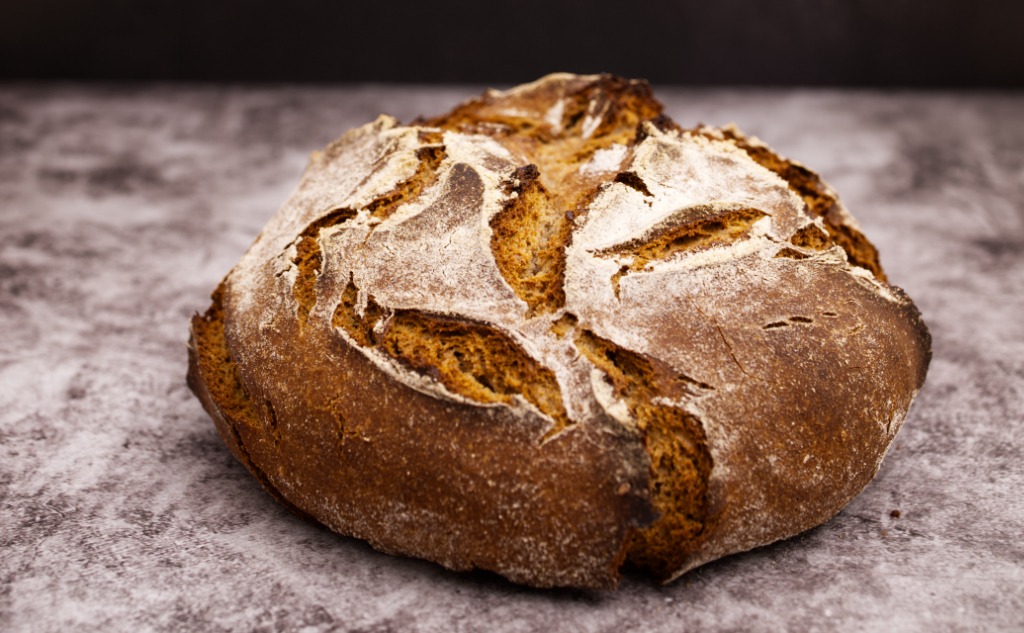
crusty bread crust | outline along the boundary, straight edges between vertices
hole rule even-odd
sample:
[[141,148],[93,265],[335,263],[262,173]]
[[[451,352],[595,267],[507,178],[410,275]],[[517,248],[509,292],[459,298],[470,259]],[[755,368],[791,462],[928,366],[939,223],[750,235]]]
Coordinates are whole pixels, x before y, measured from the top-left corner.
[[423,557],[456,570],[483,568],[533,586],[614,587],[626,560],[666,581],[712,559],[791,536],[829,519],[870,481],[923,382],[930,357],[930,337],[913,303],[886,281],[875,250],[833,192],[816,174],[730,127],[683,130],[664,116],[645,83],[612,77],[558,74],[505,92],[490,91],[440,117],[405,126],[386,116],[348,133],[313,157],[297,189],[218,289],[210,310],[192,320],[189,381],[230,449],[270,493],[294,510],[387,552]]

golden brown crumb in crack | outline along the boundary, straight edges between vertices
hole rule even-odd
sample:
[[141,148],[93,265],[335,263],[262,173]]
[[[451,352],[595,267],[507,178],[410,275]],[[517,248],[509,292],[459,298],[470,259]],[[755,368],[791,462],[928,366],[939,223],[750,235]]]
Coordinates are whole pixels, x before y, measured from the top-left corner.
[[618,297],[621,280],[627,274],[645,269],[653,261],[666,260],[681,252],[702,250],[718,245],[731,243],[749,234],[754,223],[768,214],[756,209],[738,209],[736,210],[714,212],[696,220],[669,227],[658,232],[641,243],[632,242],[601,251],[596,254],[606,257],[627,255],[632,257],[631,261],[623,266],[612,276],[611,281],[616,297]]
[[877,251],[864,235],[844,222],[837,200],[817,175],[805,167],[785,159],[763,145],[752,143],[734,128],[728,127],[721,130],[722,134],[750,156],[755,162],[777,174],[803,199],[812,217],[822,217],[831,242],[843,248],[851,263],[869,269],[876,278],[882,281],[887,280],[880,264]]
[[515,170],[508,188],[513,195],[503,209],[491,219],[490,225],[492,229],[491,249],[500,272],[519,297],[529,305],[529,316],[555,311],[564,305],[565,248],[571,237],[571,223],[566,214],[555,207],[547,191],[538,179],[539,172],[534,164]]
[[578,322],[577,317],[570,313],[566,313],[551,323],[550,329],[552,333],[560,338],[564,338],[567,334],[573,330]]
[[800,259],[806,259],[812,255],[805,251],[819,251],[827,249],[834,244],[829,235],[813,224],[809,224],[796,232],[790,239],[790,243],[802,250],[790,247],[784,247],[777,252],[775,257],[779,258]]
[[667,578],[682,565],[687,555],[694,549],[706,526],[707,504],[708,500],[707,485],[711,461],[703,430],[696,418],[676,408],[642,405],[637,408],[637,419],[646,419],[645,442],[654,474],[651,492],[652,502],[661,515],[652,526],[635,532],[629,547],[628,559],[633,564],[651,571],[660,578]]
[[377,304],[372,295],[368,295],[366,305],[360,315],[357,310],[358,292],[351,275],[349,281],[342,293],[341,300],[334,312],[332,319],[332,325],[336,328],[341,328],[347,333],[361,346],[375,346],[378,342],[374,329],[376,325],[385,315],[385,311]]
[[554,421],[555,425],[548,436],[560,431],[570,424],[562,399],[560,387],[553,372],[530,356],[507,335],[485,324],[406,310],[397,310],[382,334],[380,348],[391,356],[420,373],[432,376],[451,391],[480,402],[513,404],[516,396],[521,396]]
[[616,177],[650,195],[644,183],[634,174],[581,169],[597,151],[621,144],[624,160],[637,138],[642,122],[662,117],[662,105],[655,100],[647,83],[602,75],[590,81],[546,86],[538,91],[503,95],[491,93],[462,105],[446,115],[421,122],[425,125],[470,134],[487,134],[528,164],[511,175],[506,206],[491,220],[492,235],[491,248],[502,276],[529,308],[529,316],[554,312],[564,306],[564,249],[570,241],[575,218],[582,215],[603,184]]
[[[432,145],[419,148],[416,154],[420,162],[414,175],[407,180],[400,183],[389,192],[379,197],[369,204],[367,208],[373,217],[384,219],[390,216],[403,203],[414,200],[427,188],[437,181],[439,166],[447,154],[443,145]],[[441,135],[437,132],[428,131],[420,132],[420,140],[435,138]]]
[[825,225],[833,241],[845,251],[851,263],[869,270],[879,280],[885,282],[887,278],[880,265],[877,250],[863,234],[841,221],[838,214],[830,214],[825,216]]
[[342,208],[331,212],[307,226],[298,237],[296,243],[297,253],[292,262],[297,268],[297,275],[293,288],[293,295],[298,305],[298,319],[300,328],[307,322],[309,313],[316,302],[315,284],[322,267],[322,253],[319,241],[319,236],[322,229],[340,224],[356,216],[355,210]]
[[[295,514],[308,519],[308,514],[284,498],[274,485],[265,471],[256,463],[239,430],[239,425],[255,431],[261,429],[270,435],[276,445],[279,439],[276,414],[267,401],[267,420],[265,424],[239,375],[237,366],[230,352],[224,328],[223,284],[213,294],[211,306],[203,316],[193,318],[191,347],[194,358],[190,358],[189,386],[199,397],[213,417],[224,422],[218,425],[227,436],[223,439],[234,448],[235,455],[260,483],[266,491]],[[215,407],[217,415],[211,410],[211,406]]]
[[[581,135],[595,137],[620,136],[618,142],[634,139],[637,125],[645,120],[654,119],[662,115],[662,106],[654,97],[647,81],[630,80],[602,74],[595,80],[587,84],[567,101],[563,111],[562,126],[566,129],[578,128]],[[587,129],[587,125],[596,119],[598,123],[592,131]]]
[[426,145],[442,145],[444,139],[442,130],[434,129],[421,129],[418,133],[418,139],[421,144]]
[[[471,134],[487,134],[525,162],[538,166],[541,182],[549,193],[553,206],[562,211],[577,211],[598,185],[613,176],[608,173],[585,173],[580,169],[596,151],[616,145],[631,146],[636,142],[638,126],[644,121],[658,118],[663,110],[646,82],[602,75],[589,82],[558,88],[555,93],[549,92],[495,96],[490,95],[465,103],[446,115],[424,121],[424,125]],[[549,118],[552,108],[560,111],[559,120],[554,122]]]
[[798,230],[790,239],[790,242],[796,246],[806,249],[819,251],[829,248],[832,244],[828,234],[824,233],[819,227],[813,224],[810,224]]
[[[356,313],[358,291],[351,279],[334,313],[333,324],[345,331],[361,346],[376,348],[417,372],[430,377],[444,385],[449,391],[479,402],[514,404],[516,396],[521,396],[554,421],[555,425],[547,434],[548,438],[571,424],[564,406],[559,385],[553,372],[528,354],[507,335],[495,328],[481,323],[412,310],[395,310],[389,314],[370,297],[362,315]],[[374,327],[383,320],[379,335]]]
[[777,252],[775,256],[777,258],[784,258],[800,260],[801,259],[806,259],[810,257],[807,253],[788,247],[784,247]]
[[630,272],[631,268],[629,265],[622,265],[612,276],[610,280],[615,298],[619,300],[621,291],[621,279]]
[[641,243],[629,243],[598,253],[602,255],[630,253],[635,257],[630,267],[631,270],[640,270],[652,261],[668,259],[677,253],[684,251],[700,250],[712,246],[733,242],[750,233],[752,225],[768,214],[756,209],[739,209],[727,211],[715,212],[699,219],[670,227],[658,232]]
[[[340,224],[354,217],[357,212],[352,209],[343,208],[331,212],[307,226],[298,237],[296,243],[297,253],[293,261],[299,272],[293,287],[293,294],[298,305],[298,319],[300,326],[304,326],[317,299],[315,285],[322,268],[322,253],[318,237],[322,229]],[[389,192],[373,200],[366,208],[373,216],[382,219],[389,217],[401,204],[416,199],[422,191],[437,181],[439,164],[445,159],[445,148],[441,145],[429,145],[416,150],[421,163],[412,177],[400,183]],[[418,134],[421,142],[435,142],[443,138],[440,131],[423,130]]]
[[196,340],[196,349],[200,351],[199,361],[205,384],[221,410],[228,419],[256,428],[261,424],[256,407],[247,393],[237,372],[237,368],[229,349],[224,329],[222,300],[224,291],[222,285],[213,293],[211,306],[202,318],[193,320],[193,334]]
[[694,416],[678,408],[652,402],[661,394],[658,387],[659,378],[651,362],[642,355],[624,349],[585,330],[580,330],[575,339],[577,348],[597,367],[605,373],[619,398],[624,401],[643,435],[646,449],[651,461],[651,495],[653,504],[660,516],[652,526],[635,531],[628,546],[628,559],[631,564],[649,570],[661,578],[667,578],[682,564],[686,557],[696,546],[706,527],[709,501],[707,483],[712,464],[703,427]]

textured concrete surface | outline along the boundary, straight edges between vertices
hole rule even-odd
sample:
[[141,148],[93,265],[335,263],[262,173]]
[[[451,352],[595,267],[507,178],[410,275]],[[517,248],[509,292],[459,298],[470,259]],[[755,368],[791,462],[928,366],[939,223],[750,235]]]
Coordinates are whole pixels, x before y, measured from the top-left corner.
[[353,88],[0,87],[0,631],[214,631],[700,631],[757,630],[1020,631],[1024,623],[1024,95],[658,91],[672,115],[683,124],[734,122],[823,173],[840,192],[881,252],[889,277],[914,297],[933,333],[935,354],[929,379],[876,480],[834,520],[797,538],[707,565],[666,588],[629,576],[616,593],[528,590],[486,573],[454,574],[425,562],[394,558],[295,518],[273,501],[223,447],[212,424],[185,386],[187,322],[293,187],[307,155],[345,130],[387,110],[403,119],[440,111],[479,89]]

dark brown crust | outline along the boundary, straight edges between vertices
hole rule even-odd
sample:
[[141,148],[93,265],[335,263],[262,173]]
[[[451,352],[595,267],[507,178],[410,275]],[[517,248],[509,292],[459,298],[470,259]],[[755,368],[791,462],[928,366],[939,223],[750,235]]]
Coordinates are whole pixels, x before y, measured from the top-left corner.
[[[888,289],[900,300],[898,304],[877,295],[837,266],[808,269],[812,261],[779,259],[770,283],[752,274],[743,293],[726,293],[710,278],[706,292],[690,296],[677,313],[664,315],[646,332],[652,348],[701,349],[732,386],[727,398],[716,393],[704,400],[704,420],[742,420],[742,432],[730,435],[729,474],[720,473],[709,482],[709,512],[717,526],[703,535],[704,543],[686,555],[677,573],[730,553],[796,534],[827,521],[867,485],[874,474],[912,397],[922,385],[930,359],[930,338],[917,310],[898,288]],[[709,443],[723,441],[709,430]],[[804,291],[811,278],[815,293]]]
[[[289,497],[296,505],[338,531],[364,539],[382,551],[428,558],[455,570],[496,569],[513,580],[539,586],[615,587],[627,533],[653,519],[647,503],[646,473],[623,465],[645,463],[634,439],[616,424],[595,420],[542,443],[545,421],[517,419],[507,408],[482,409],[476,406],[442,401],[399,384],[325,328],[297,330],[295,322],[281,323],[273,335],[276,354],[239,362],[239,372],[252,383],[252,399],[275,401],[282,440],[279,448],[262,441],[260,450],[234,453],[254,472],[275,470],[290,482]],[[250,336],[233,324],[230,298],[226,305],[228,342],[233,349]],[[269,378],[303,366],[302,382],[280,384]]]

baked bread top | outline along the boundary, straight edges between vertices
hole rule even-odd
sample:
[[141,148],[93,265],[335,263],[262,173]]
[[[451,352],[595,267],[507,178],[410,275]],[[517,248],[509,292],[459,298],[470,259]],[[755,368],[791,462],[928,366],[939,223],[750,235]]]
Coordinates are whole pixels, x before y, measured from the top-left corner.
[[833,191],[816,174],[730,127],[682,129],[662,114],[646,83],[613,77],[558,74],[504,92],[490,91],[445,115],[403,126],[387,115],[348,133],[313,157],[297,189],[217,290],[210,311],[194,319],[189,380],[230,448],[272,494],[297,511],[388,552],[424,557],[454,569],[485,568],[534,586],[613,587],[626,560],[666,581],[706,561],[790,536],[827,520],[869,482],[923,382],[931,350],[927,331],[910,299],[886,281],[875,251]]

